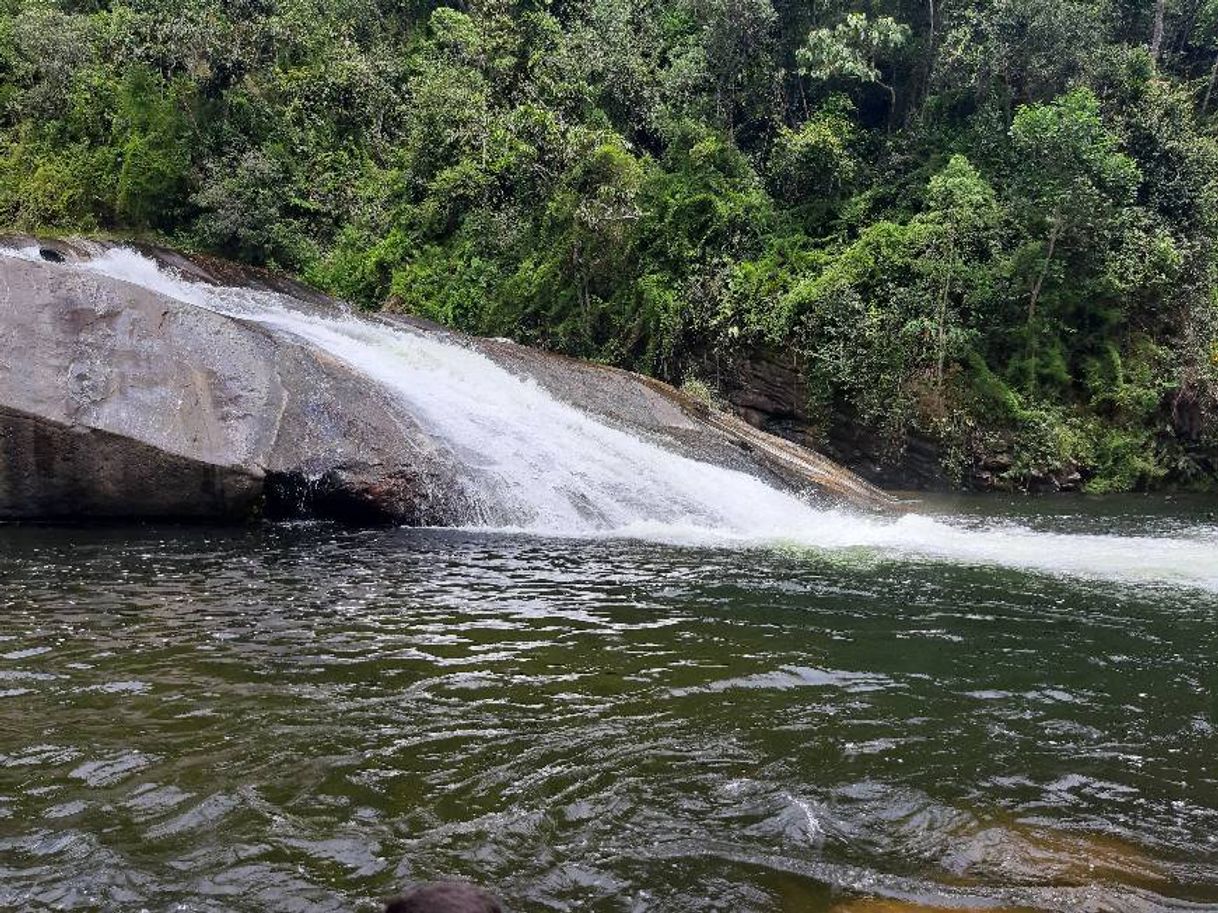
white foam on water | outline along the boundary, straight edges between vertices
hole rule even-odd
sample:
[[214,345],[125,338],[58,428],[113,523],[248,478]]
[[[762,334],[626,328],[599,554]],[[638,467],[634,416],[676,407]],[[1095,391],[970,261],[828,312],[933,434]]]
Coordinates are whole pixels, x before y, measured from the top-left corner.
[[41,260],[40,249],[36,246],[27,246],[29,245],[18,248],[0,248],[0,255],[15,259],[31,261],[37,261]]
[[[1121,581],[1179,584],[1218,591],[1218,541],[1206,534],[1170,537],[1072,534],[1038,531],[1012,524],[979,525],[915,514],[882,517],[814,506],[747,474],[690,459],[611,426],[555,398],[530,379],[515,376],[476,351],[431,334],[366,318],[312,313],[293,306],[290,299],[275,293],[223,288],[187,281],[132,250],[111,249],[91,260],[62,267],[98,273],[146,287],[199,307],[257,322],[326,352],[394,393],[412,419],[453,450],[463,464],[471,497],[482,506],[482,527],[561,537],[630,537],[685,545],[742,546],[782,545],[831,550],[861,548],[900,558],[928,559]],[[36,258],[37,248],[9,255]]]

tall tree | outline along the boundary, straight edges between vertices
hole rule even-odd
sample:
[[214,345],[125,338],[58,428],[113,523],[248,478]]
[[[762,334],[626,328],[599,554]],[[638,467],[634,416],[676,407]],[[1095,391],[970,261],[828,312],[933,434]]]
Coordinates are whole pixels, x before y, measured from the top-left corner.
[[834,28],[820,28],[810,31],[797,53],[801,73],[816,81],[827,82],[836,80],[873,83],[885,90],[889,98],[889,117],[895,115],[897,99],[895,86],[882,80],[881,63],[906,42],[911,34],[909,27],[887,16],[870,19],[863,13],[851,12]]
[[927,188],[927,210],[916,220],[927,229],[926,256],[919,261],[934,283],[935,317],[935,376],[937,386],[942,390],[948,347],[949,326],[958,323],[950,312],[953,298],[963,299],[968,293],[967,285],[979,275],[978,263],[987,257],[1001,213],[994,191],[968,159],[955,154],[944,168],[932,177]]
[[1141,175],[1133,161],[1119,149],[1116,137],[1103,123],[1097,98],[1090,90],[1077,89],[1048,104],[1024,106],[1016,113],[1010,134],[1019,160],[1017,179],[1028,230],[1040,234],[1038,265],[1032,281],[1026,304],[1029,364],[1028,383],[1035,388],[1041,324],[1038,307],[1063,243],[1103,258],[1120,208],[1131,203]]
[[1154,14],[1151,39],[1149,45],[1152,58],[1157,61],[1160,55],[1160,50],[1163,37],[1164,26],[1165,0],[1156,0]]

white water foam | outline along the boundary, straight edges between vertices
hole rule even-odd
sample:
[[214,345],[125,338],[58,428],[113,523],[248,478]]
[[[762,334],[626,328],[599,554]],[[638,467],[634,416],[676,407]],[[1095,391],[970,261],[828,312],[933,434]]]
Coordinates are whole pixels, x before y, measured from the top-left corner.
[[[357,316],[320,315],[294,307],[290,298],[269,292],[219,288],[185,280],[132,250],[110,249],[91,260],[61,267],[94,272],[149,288],[195,306],[257,322],[329,353],[393,392],[413,419],[454,450],[464,464],[472,496],[484,507],[484,527],[563,537],[628,537],[691,545],[783,545],[831,550],[862,548],[897,557],[1015,568],[1098,579],[1179,584],[1218,591],[1218,542],[1212,532],[1170,537],[1068,534],[1037,531],[1013,524],[973,525],[915,514],[892,517],[863,516],[848,510],[818,508],[748,475],[687,458],[608,425],[553,397],[531,380],[514,375],[473,350],[426,333]],[[37,248],[7,254],[36,259]]]

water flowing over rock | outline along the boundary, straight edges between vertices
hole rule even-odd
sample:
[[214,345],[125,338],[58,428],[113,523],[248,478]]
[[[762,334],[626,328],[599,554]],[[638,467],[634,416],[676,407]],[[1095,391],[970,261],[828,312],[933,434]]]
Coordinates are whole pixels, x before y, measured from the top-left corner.
[[258,516],[308,516],[427,525],[493,525],[562,532],[608,531],[651,522],[740,527],[755,513],[772,518],[802,509],[791,491],[812,489],[870,505],[884,504],[887,496],[824,459],[717,413],[652,380],[494,340],[469,339],[409,320],[361,316],[294,283],[214,260],[80,242],[39,246],[10,240],[0,270],[0,519],[159,517],[236,520]]

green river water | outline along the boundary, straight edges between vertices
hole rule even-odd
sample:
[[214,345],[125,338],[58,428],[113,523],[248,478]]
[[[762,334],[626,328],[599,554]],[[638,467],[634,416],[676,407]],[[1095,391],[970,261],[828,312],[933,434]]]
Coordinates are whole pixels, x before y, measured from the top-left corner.
[[[231,530],[184,527],[62,528],[0,527],[0,910],[354,911],[374,909],[375,899],[413,880],[464,876],[496,889],[513,911],[799,911],[904,909],[897,901],[942,907],[1103,911],[1218,910],[1218,594],[1208,587],[1078,578],[849,549],[691,547],[625,540],[581,541],[462,531],[364,530],[305,523]],[[951,510],[1037,530],[1148,536],[1191,535],[1218,545],[1212,502],[1144,499],[964,502]]]

